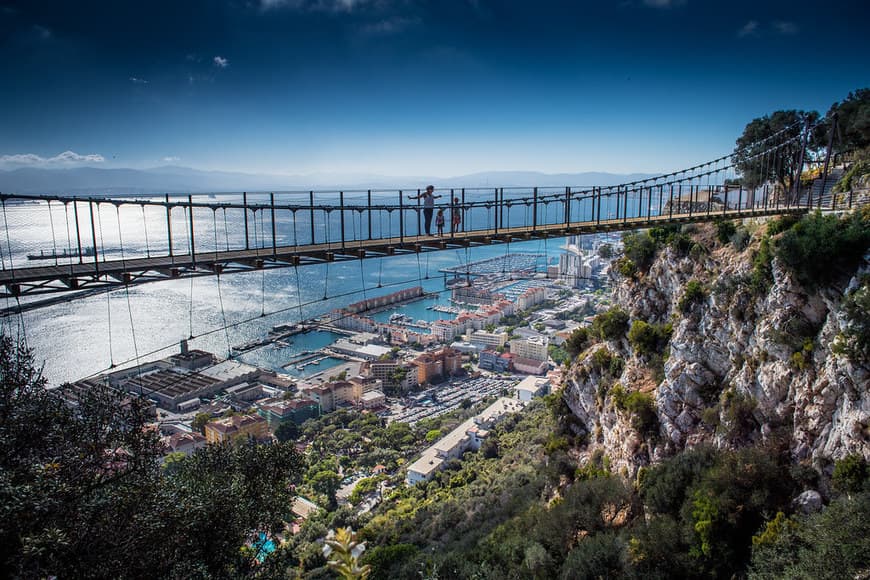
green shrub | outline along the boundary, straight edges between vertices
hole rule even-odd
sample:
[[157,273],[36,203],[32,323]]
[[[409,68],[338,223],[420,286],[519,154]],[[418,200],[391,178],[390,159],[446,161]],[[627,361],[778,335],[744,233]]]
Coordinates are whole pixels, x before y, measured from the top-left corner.
[[681,453],[647,470],[638,490],[649,514],[664,514],[679,515],[681,506],[690,498],[690,490],[706,471],[711,469],[719,458],[721,452],[709,446],[700,446]]
[[732,389],[725,392],[721,403],[723,414],[724,423],[722,426],[725,430],[726,435],[733,440],[744,438],[749,435],[752,431],[757,426],[757,422],[754,416],[754,412],[757,405],[757,401],[749,395],[744,395]]
[[631,424],[634,429],[645,436],[655,434],[659,424],[652,395],[634,391],[627,394],[621,385],[617,384],[611,390],[611,396],[615,409],[631,414]]
[[727,220],[716,220],[715,225],[716,226],[717,238],[721,244],[725,244],[729,242],[736,232],[737,229],[733,221]]
[[668,244],[678,255],[684,256],[688,254],[695,244],[691,237],[684,234],[679,234],[674,236],[669,240]]
[[625,404],[626,397],[626,393],[624,389],[621,384],[617,383],[613,387],[610,392],[613,403],[616,408],[623,411],[626,409]]
[[829,282],[845,271],[853,272],[870,246],[870,211],[854,212],[840,219],[833,215],[822,215],[819,211],[807,216],[782,234],[776,245],[776,256],[795,273],[801,282],[812,287]]
[[669,225],[651,228],[649,231],[649,236],[654,240],[657,245],[667,245],[682,235],[681,226],[676,224]]
[[738,251],[743,251],[747,246],[751,237],[749,232],[747,228],[743,226],[739,226],[729,240]]
[[373,579],[383,579],[396,577],[395,572],[399,565],[414,556],[419,550],[416,545],[410,544],[403,543],[391,545],[376,546],[365,552],[359,561],[363,564],[371,566],[372,576]]
[[557,451],[561,450],[563,451],[569,449],[569,442],[567,437],[562,435],[550,434],[544,448],[546,454],[550,455]]
[[696,280],[690,280],[686,285],[683,295],[678,304],[678,308],[681,312],[686,313],[691,309],[693,305],[701,303],[707,298],[707,292],[701,283]]
[[838,193],[851,191],[853,188],[853,182],[863,175],[870,173],[870,160],[861,160],[854,164],[841,178],[833,187],[833,192]]
[[802,349],[792,354],[791,360],[793,365],[800,370],[805,370],[809,364],[814,346],[813,340],[808,339],[803,343]]
[[639,354],[649,357],[654,354],[661,354],[668,342],[673,331],[672,324],[650,324],[644,321],[636,320],[632,324],[627,336],[630,344]]
[[[616,578],[625,576],[624,544],[620,534],[610,531],[597,533],[576,544],[566,557],[562,569],[562,578],[566,579],[585,578]],[[539,574],[534,577],[544,577]]]
[[657,433],[659,423],[655,408],[653,397],[649,394],[642,393],[638,391],[634,391],[625,398],[624,405],[626,410],[631,413],[631,423],[632,427],[644,436],[649,436]]
[[660,247],[667,246],[680,255],[686,255],[694,243],[690,235],[694,230],[694,224],[687,224],[684,226],[674,225],[652,228],[649,232],[650,237],[655,241],[656,245]]
[[778,218],[770,220],[767,224],[766,234],[769,236],[774,236],[789,229],[801,220],[800,216],[796,214],[787,214]]
[[866,486],[870,479],[870,467],[865,459],[861,455],[853,454],[835,462],[835,466],[832,477],[832,483],[837,490],[846,493],[856,493],[862,490]]
[[618,307],[613,307],[605,312],[596,316],[593,320],[591,328],[592,334],[603,340],[617,340],[623,337],[628,329],[628,322],[629,318],[627,313]]
[[591,360],[593,366],[602,372],[609,368],[612,355],[607,348],[600,348],[593,353]]
[[625,363],[623,359],[619,356],[615,356],[610,359],[608,367],[609,374],[613,377],[619,377],[622,373],[624,369]]
[[572,358],[564,349],[554,344],[548,344],[548,354],[558,366],[564,363],[570,363]]
[[657,247],[656,241],[646,232],[630,232],[623,235],[623,241],[624,255],[640,269],[645,270],[649,267],[655,255]]
[[864,493],[852,498],[843,497],[833,502],[824,510],[797,520],[797,525],[789,525],[787,519],[782,527],[769,535],[769,541],[753,543],[751,565],[748,577],[752,579],[805,578],[839,579],[844,578],[864,578],[870,566],[870,494]]
[[620,275],[626,278],[632,278],[638,271],[638,267],[632,260],[625,256],[624,256],[615,261],[615,267]]
[[713,429],[717,429],[720,425],[719,410],[718,405],[713,405],[715,406],[705,408],[701,414],[701,419],[704,424]]
[[861,279],[859,286],[848,293],[843,301],[843,310],[846,316],[847,324],[842,336],[838,337],[833,350],[839,354],[845,354],[856,362],[870,360],[870,276],[864,275]]
[[[799,351],[803,349],[812,350],[812,343],[820,330],[820,325],[812,323],[799,313],[787,319],[785,323],[779,328],[772,329],[771,338],[781,344],[788,346],[794,351]],[[807,348],[807,342],[811,344]]]
[[589,331],[583,327],[575,329],[565,342],[564,348],[568,355],[573,359],[588,346],[589,340]]
[[770,237],[764,236],[761,241],[759,249],[753,257],[752,261],[753,267],[750,279],[750,287],[755,294],[758,295],[764,294],[773,282],[772,267],[772,260],[773,256],[770,245]]

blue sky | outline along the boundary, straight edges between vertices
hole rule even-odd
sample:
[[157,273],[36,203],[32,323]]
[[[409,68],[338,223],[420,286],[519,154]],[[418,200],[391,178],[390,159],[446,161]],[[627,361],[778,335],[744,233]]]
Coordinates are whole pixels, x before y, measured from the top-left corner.
[[745,124],[753,118],[783,108],[827,110],[831,103],[870,83],[870,35],[865,34],[870,8],[867,2],[648,0],[580,2],[468,0],[179,0],[150,2],[0,0],[0,62],[5,63],[0,99],[0,167],[45,166],[150,167],[169,164],[207,169],[294,174],[317,172],[369,172],[390,175],[452,175],[491,170],[650,172],[673,170],[729,152]]

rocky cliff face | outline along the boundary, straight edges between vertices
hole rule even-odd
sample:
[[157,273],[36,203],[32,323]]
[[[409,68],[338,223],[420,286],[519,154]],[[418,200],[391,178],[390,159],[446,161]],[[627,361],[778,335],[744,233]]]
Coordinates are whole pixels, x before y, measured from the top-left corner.
[[[832,352],[832,346],[846,323],[841,306],[844,292],[832,287],[810,289],[800,284],[775,258],[771,263],[772,281],[767,289],[752,290],[753,255],[758,251],[764,226],[748,225],[751,238],[743,251],[717,241],[713,225],[697,226],[691,234],[695,246],[683,255],[669,247],[659,250],[649,270],[627,278],[614,273],[614,303],[630,315],[630,322],[672,323],[673,331],[667,348],[660,357],[640,355],[626,338],[595,344],[582,353],[566,375],[564,399],[589,433],[589,450],[602,449],[616,470],[631,476],[641,466],[705,441],[724,448],[777,437],[786,441],[796,460],[815,462],[859,452],[870,460],[870,368]],[[650,395],[659,422],[643,433],[633,416],[636,410],[624,405],[625,394],[637,391]],[[703,291],[694,304],[680,305],[690,281],[699,282]],[[601,368],[602,349],[624,361],[624,367],[610,365],[613,372]],[[860,274],[868,269],[866,260],[849,283],[855,285]]]

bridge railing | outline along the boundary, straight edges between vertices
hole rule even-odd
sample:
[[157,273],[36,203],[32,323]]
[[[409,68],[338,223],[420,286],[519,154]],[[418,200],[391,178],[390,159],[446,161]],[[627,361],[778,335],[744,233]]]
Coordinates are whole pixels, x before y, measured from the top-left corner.
[[[367,240],[391,240],[400,243],[425,235],[425,214],[418,189],[370,190],[196,194],[107,198],[2,194],[4,239],[0,239],[2,269],[173,256],[213,256],[232,251],[257,250],[265,257],[279,248],[325,245],[339,250]],[[688,182],[646,182],[616,186],[439,188],[435,211],[444,210],[444,238],[477,233],[497,234],[521,228],[532,232],[562,224],[573,227],[686,215],[713,215],[718,212],[814,206],[819,200],[802,199],[797,202],[776,194],[776,189],[768,185],[748,190],[739,186],[704,183],[698,178]],[[453,229],[453,214],[459,214],[459,224]],[[433,215],[430,233],[438,234]]]

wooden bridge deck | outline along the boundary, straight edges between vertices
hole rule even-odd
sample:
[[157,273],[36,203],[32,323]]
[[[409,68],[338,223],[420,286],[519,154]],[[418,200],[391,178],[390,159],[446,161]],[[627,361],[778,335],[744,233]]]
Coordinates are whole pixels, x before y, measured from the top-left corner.
[[731,219],[807,212],[805,207],[719,210],[656,216],[614,219],[479,230],[434,236],[408,236],[340,242],[247,249],[142,258],[102,260],[64,265],[10,268],[0,272],[0,284],[5,290],[0,295],[5,297],[76,291],[90,288],[141,283],[183,277],[202,276],[266,268],[274,268],[412,253],[543,238],[637,229],[659,225],[709,221],[722,218]]

